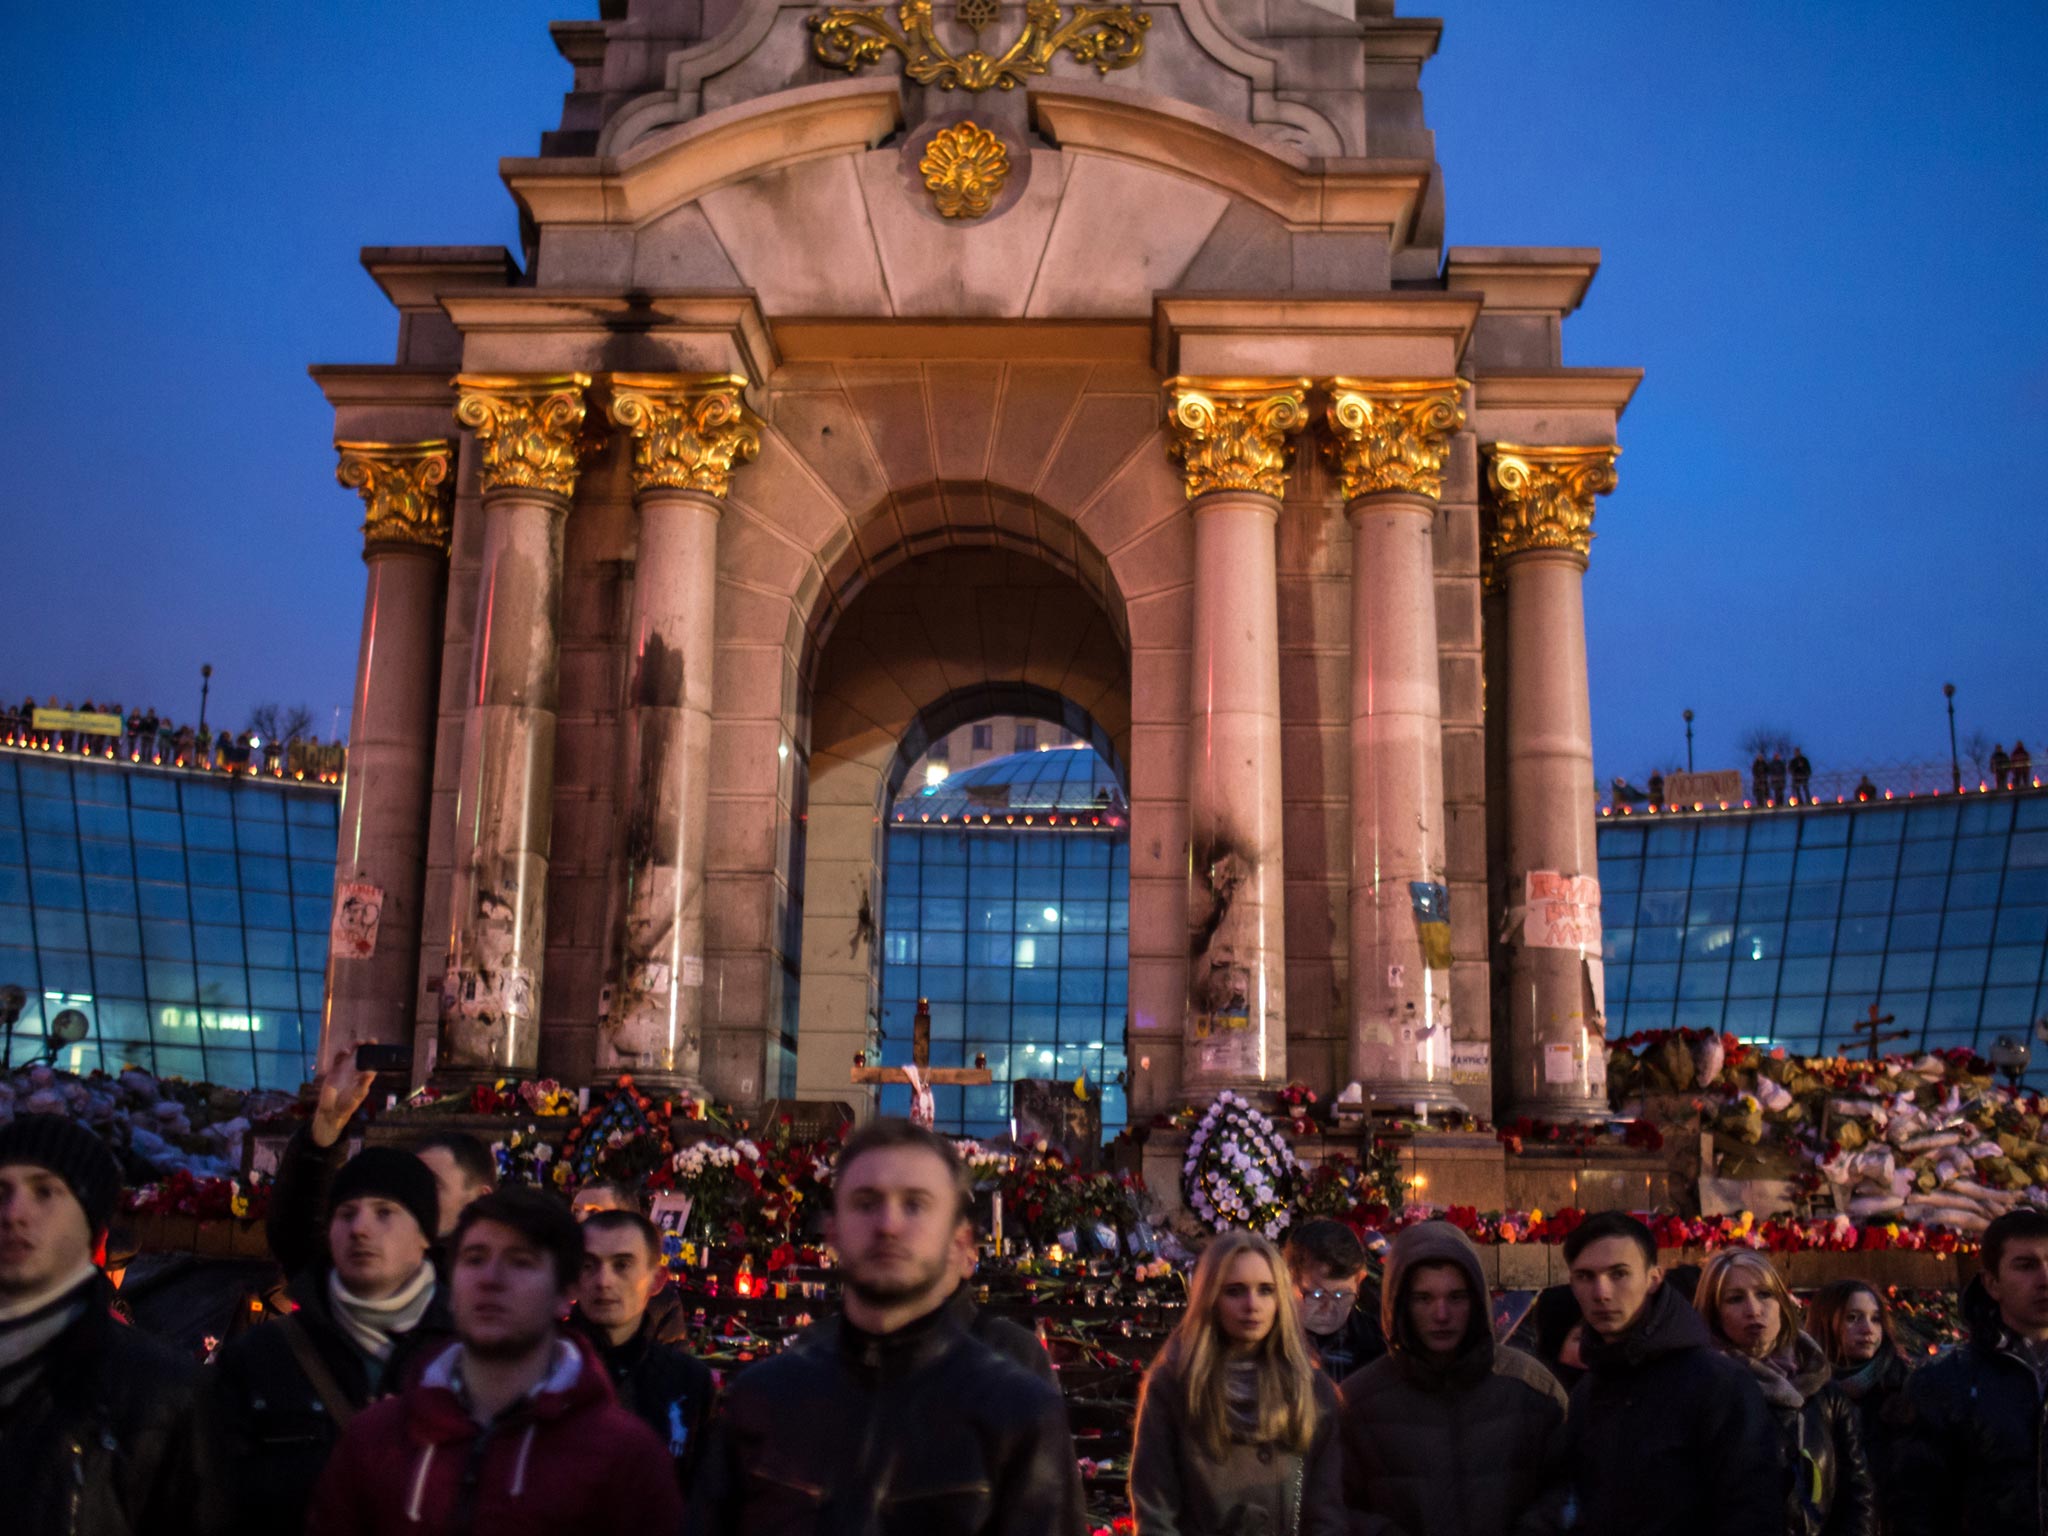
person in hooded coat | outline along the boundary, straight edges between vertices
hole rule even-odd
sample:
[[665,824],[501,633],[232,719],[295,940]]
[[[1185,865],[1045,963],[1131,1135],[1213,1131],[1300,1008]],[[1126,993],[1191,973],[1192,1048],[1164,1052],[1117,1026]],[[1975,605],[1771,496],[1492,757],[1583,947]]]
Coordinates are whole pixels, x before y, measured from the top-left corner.
[[1800,1312],[1781,1276],[1767,1258],[1751,1250],[1729,1249],[1715,1254],[1703,1271],[1694,1304],[1722,1353],[1744,1365],[1753,1374],[1777,1423],[1792,1474],[1786,1526],[1792,1536],[1874,1536],[1877,1526],[1873,1479],[1864,1454],[1859,1416],[1852,1400],[1832,1383],[1832,1368],[1821,1346],[1800,1328]]
[[1640,1221],[1611,1210],[1590,1216],[1568,1236],[1563,1250],[1588,1330],[1583,1350],[1587,1374],[1572,1391],[1567,1433],[1572,1482],[1566,1526],[1578,1536],[1767,1536],[1786,1530],[1789,1477],[1780,1440],[1762,1394],[1748,1370],[1718,1353],[1699,1314],[1663,1278],[1654,1237]]
[[1558,1529],[1564,1497],[1566,1394],[1548,1371],[1528,1354],[1495,1344],[1488,1291],[1478,1253],[1464,1233],[1445,1221],[1428,1221],[1405,1230],[1394,1241],[1386,1269],[1382,1322],[1390,1353],[1349,1376],[1341,1385],[1340,1431],[1344,1492],[1355,1536],[1538,1536]]

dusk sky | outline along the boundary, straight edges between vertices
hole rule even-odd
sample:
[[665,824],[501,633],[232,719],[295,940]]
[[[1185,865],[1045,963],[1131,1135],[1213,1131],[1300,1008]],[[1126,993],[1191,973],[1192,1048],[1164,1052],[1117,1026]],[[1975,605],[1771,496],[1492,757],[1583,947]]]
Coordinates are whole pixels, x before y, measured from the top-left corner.
[[[1620,490],[1601,504],[1588,591],[1595,739],[1602,777],[1683,759],[1682,708],[1698,711],[1699,767],[1735,766],[1742,731],[1769,722],[1793,732],[1818,768],[1947,755],[1941,683],[1956,683],[1961,730],[2048,744],[2042,596],[2048,539],[2039,487],[2048,416],[2048,183],[2039,158],[2048,138],[2048,6],[1993,0],[1958,11],[1900,0],[1659,5],[1639,0],[1404,0],[1402,11],[1445,16],[1443,47],[1422,78],[1447,182],[1451,243],[1600,246],[1604,264],[1584,310],[1566,323],[1567,363],[1644,366],[1648,376],[1621,426]],[[11,11],[0,104],[11,169],[0,287],[11,299],[0,388],[11,619],[0,642],[0,693],[121,700],[196,715],[200,663],[216,667],[210,721],[239,728],[259,701],[308,705],[323,736],[348,706],[360,615],[359,502],[333,482],[332,414],[304,372],[308,363],[389,360],[396,316],[356,262],[363,244],[517,244],[514,206],[495,174],[499,156],[533,154],[570,81],[545,23],[595,11],[572,0],[224,0],[184,7],[130,2]]]

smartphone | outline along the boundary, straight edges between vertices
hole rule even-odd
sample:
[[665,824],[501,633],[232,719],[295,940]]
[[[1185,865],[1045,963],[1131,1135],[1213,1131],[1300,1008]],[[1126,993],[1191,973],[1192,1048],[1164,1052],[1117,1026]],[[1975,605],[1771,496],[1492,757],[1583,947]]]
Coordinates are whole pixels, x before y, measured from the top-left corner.
[[357,1047],[354,1060],[357,1069],[376,1072],[409,1073],[412,1067],[413,1048],[409,1045],[364,1042]]

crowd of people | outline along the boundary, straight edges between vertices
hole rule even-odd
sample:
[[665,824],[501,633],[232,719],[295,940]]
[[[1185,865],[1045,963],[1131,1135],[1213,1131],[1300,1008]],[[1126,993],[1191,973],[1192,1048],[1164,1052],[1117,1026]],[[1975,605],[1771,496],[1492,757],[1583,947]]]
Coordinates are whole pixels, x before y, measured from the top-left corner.
[[[871,1121],[843,1146],[829,1225],[842,1285],[839,1311],[723,1384],[686,1350],[656,1231],[626,1188],[596,1182],[566,1201],[535,1189],[497,1188],[490,1154],[460,1132],[347,1154],[347,1128],[369,1085],[341,1061],[322,1080],[317,1108],[284,1151],[268,1225],[290,1301],[197,1366],[117,1316],[115,1291],[94,1260],[119,1193],[119,1165],[92,1130],[68,1118],[21,1114],[0,1131],[0,1474],[13,1530],[29,1533],[548,1533],[983,1533],[1077,1536],[1088,1527],[1068,1412],[1035,1335],[975,1305],[972,1187],[950,1140],[904,1121]],[[1283,1249],[1249,1231],[1215,1236],[1194,1265],[1184,1317],[1146,1372],[1128,1483],[1136,1535],[1605,1536],[2009,1536],[2048,1530],[2039,1447],[2048,1428],[2048,1211],[2021,1207],[1990,1225],[1965,1301],[1973,1336],[1945,1357],[1910,1371],[1875,1287],[1831,1286],[1802,1309],[1763,1254],[1729,1248],[1695,1274],[1662,1270],[1650,1230],[1622,1212],[1590,1216],[1563,1245],[1571,1281],[1539,1298],[1533,1351],[1499,1343],[1479,1253],[1456,1226],[1428,1220],[1397,1235],[1376,1286],[1356,1235],[1335,1221],[1300,1221]]]
[[[172,721],[155,710],[124,709],[119,703],[59,703],[53,695],[40,707],[30,694],[17,706],[0,705],[0,744],[11,747],[206,772],[254,774],[338,784],[346,765],[346,744],[296,735],[287,740],[265,738],[252,731],[208,733],[205,727]],[[48,723],[52,714],[105,717],[120,724],[111,731]]]
[[1795,746],[1789,760],[1777,749],[1767,758],[1760,750],[1754,758],[1751,767],[1751,799],[1756,805],[1794,805],[1811,802],[1812,765],[1800,746]]

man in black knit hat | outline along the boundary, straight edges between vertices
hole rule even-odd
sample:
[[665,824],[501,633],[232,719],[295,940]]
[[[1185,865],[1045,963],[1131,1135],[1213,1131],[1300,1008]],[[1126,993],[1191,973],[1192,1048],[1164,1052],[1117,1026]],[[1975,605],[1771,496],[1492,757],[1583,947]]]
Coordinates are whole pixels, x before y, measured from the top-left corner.
[[111,1312],[114,1289],[95,1262],[122,1185],[114,1155],[93,1131],[60,1115],[20,1115],[0,1129],[0,1497],[4,1497],[8,1530],[29,1536],[74,1531],[100,1536],[189,1530],[195,1493],[189,1432],[194,1366],[165,1345],[122,1323]]
[[332,1179],[323,1254],[291,1279],[286,1291],[297,1309],[268,1321],[224,1347],[207,1375],[202,1401],[208,1489],[203,1527],[235,1536],[302,1532],[314,1486],[347,1422],[373,1400],[402,1390],[415,1359],[453,1337],[446,1303],[428,1252],[438,1227],[438,1191],[434,1173],[411,1152],[373,1145],[349,1160]]

